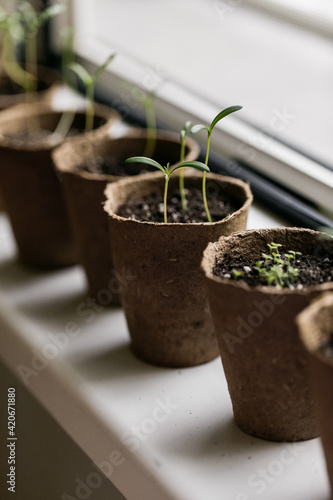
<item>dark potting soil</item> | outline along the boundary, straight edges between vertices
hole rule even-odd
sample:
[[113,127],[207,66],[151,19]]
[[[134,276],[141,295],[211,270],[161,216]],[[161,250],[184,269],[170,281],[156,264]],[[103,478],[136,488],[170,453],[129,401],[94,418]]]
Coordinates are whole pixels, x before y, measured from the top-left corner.
[[[180,193],[178,189],[174,191],[170,190],[168,194],[167,210],[168,218],[168,222],[181,223],[196,223],[207,222],[207,218],[202,197],[202,190],[193,188],[190,190],[185,189],[187,201],[187,209],[185,212],[182,208]],[[141,199],[135,198],[128,200],[126,204],[120,206],[117,211],[117,214],[123,217],[141,221],[164,223],[164,216],[163,193],[153,193]],[[230,198],[218,196],[212,196],[208,198],[208,205],[213,222],[219,221],[240,208],[240,204]]]
[[[82,164],[78,167],[81,170],[91,173],[109,175],[121,177],[132,176],[144,173],[152,172],[156,172],[156,168],[136,163],[131,163],[125,164],[125,160],[130,156],[128,154],[122,157],[111,155],[97,156],[91,162]],[[153,159],[163,165],[166,164],[164,158],[159,158],[156,154]]]
[[[292,283],[294,288],[301,288],[320,284],[326,282],[333,282],[333,259],[328,257],[321,258],[313,255],[298,255],[292,263],[292,267],[298,269],[299,273]],[[223,278],[234,279],[234,270],[241,272],[242,276],[236,279],[241,280],[251,286],[265,285],[267,284],[261,277],[259,273],[255,268],[257,262],[249,262],[240,255],[236,257],[223,256],[223,261],[216,260],[213,274],[218,277]],[[285,254],[281,251],[281,257],[283,258]],[[283,286],[288,288],[288,283]]]

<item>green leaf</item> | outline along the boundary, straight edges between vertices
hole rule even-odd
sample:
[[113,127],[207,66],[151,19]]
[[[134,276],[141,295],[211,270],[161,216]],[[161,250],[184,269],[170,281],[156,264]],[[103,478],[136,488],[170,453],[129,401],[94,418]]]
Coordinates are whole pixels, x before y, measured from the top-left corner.
[[209,129],[207,125],[197,124],[199,125],[196,125],[192,127],[190,132],[192,133],[190,134],[195,134],[200,131],[203,130],[207,130],[209,133]]
[[98,67],[92,75],[92,78],[93,82],[96,82],[97,80],[102,74],[103,73],[114,58],[116,54],[114,53],[115,54],[111,54],[102,65]]
[[230,114],[242,109],[242,106],[235,105],[227,108],[226,108],[219,113],[218,114],[213,120],[211,124],[209,129],[209,133],[212,133],[213,129],[218,122],[222,119]]
[[11,20],[7,23],[7,32],[8,32],[10,36],[12,41],[15,45],[20,43],[24,41],[25,37],[25,34],[23,26],[19,23]]
[[72,70],[84,83],[87,86],[91,84],[92,80],[91,76],[83,66],[75,62],[68,65],[68,69]]
[[201,171],[210,172],[210,170],[208,166],[203,163],[199,161],[184,161],[186,162],[182,162],[175,166],[171,172],[171,173],[180,168],[185,167],[191,167]]
[[165,168],[153,159],[146,157],[138,156],[136,157],[132,157],[125,160],[125,163],[134,163],[145,164],[156,168],[160,170],[164,173],[165,173]]

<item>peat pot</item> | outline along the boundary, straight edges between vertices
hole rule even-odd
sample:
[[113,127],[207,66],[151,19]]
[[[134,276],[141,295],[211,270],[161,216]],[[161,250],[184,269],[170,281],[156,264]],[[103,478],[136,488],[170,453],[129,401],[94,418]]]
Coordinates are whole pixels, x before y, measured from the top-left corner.
[[219,349],[232,403],[235,422],[244,432],[257,437],[274,441],[296,441],[309,439],[319,435],[314,412],[314,403],[308,375],[308,363],[305,351],[299,337],[295,319],[299,312],[324,290],[333,289],[333,283],[326,283],[301,289],[279,288],[271,286],[249,286],[240,280],[216,277],[212,272],[216,262],[220,263],[229,256],[241,256],[250,263],[260,260],[262,253],[267,253],[267,244],[273,242],[282,244],[280,252],[292,250],[325,257],[333,250],[333,241],[322,238],[322,234],[308,229],[290,228],[252,230],[221,238],[217,242],[209,244],[205,251],[202,263],[212,316],[219,345]]
[[[163,192],[164,180],[163,175],[148,174],[137,179],[129,178],[108,185],[106,191],[107,200],[105,208],[109,218],[110,236],[115,267],[120,275],[125,277],[121,291],[121,298],[131,338],[132,348],[137,357],[151,364],[172,367],[183,367],[196,365],[210,361],[218,356],[218,349],[204,286],[203,274],[200,268],[202,253],[208,242],[217,240],[221,235],[227,235],[245,228],[249,209],[252,202],[252,196],[249,186],[242,181],[213,174],[207,174],[207,183],[213,182],[220,195],[227,193],[237,201],[239,208],[229,216],[217,222],[187,223],[163,223],[143,222],[117,215],[117,209],[134,195],[139,198],[153,192]],[[185,184],[188,189],[201,188],[202,175],[186,175]],[[170,191],[179,183],[176,176],[170,179],[169,187]]]
[[[72,234],[67,215],[60,178],[57,174],[51,156],[52,150],[64,140],[53,134],[62,114],[53,110],[46,104],[35,104],[15,106],[0,113],[0,179],[1,191],[17,244],[20,258],[25,264],[56,267],[76,263],[76,258]],[[104,107],[97,107],[95,122],[97,128],[110,126],[110,121],[119,119],[119,115]],[[77,133],[83,133],[85,114],[79,111],[75,116],[71,131],[75,128]],[[91,131],[92,138],[97,131]]]

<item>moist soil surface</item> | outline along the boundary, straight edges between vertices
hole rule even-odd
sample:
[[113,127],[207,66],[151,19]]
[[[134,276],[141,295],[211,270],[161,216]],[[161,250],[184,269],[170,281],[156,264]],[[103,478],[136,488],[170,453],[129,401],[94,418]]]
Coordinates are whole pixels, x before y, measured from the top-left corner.
[[[292,266],[300,271],[292,283],[292,287],[300,289],[304,287],[316,285],[326,282],[333,282],[333,259],[328,257],[321,258],[311,255],[302,255],[296,257],[295,261],[292,262]],[[241,272],[242,276],[236,279],[246,283],[252,287],[260,285],[268,285],[261,277],[256,269],[256,262],[247,262],[241,255],[236,257],[224,256],[222,261],[216,260],[213,272],[215,276],[222,278],[234,279],[234,270]],[[285,255],[281,252],[282,259]],[[285,284],[286,289],[289,284]]]
[[[109,175],[121,177],[132,176],[144,173],[153,172],[157,172],[156,168],[136,163],[129,163],[125,164],[125,160],[130,156],[128,154],[122,157],[114,155],[105,155],[102,157],[97,156],[94,160],[89,163],[81,164],[78,168],[81,170],[91,173]],[[158,157],[158,153],[152,158],[162,165],[166,165],[166,160],[162,157]],[[178,161],[176,158],[174,162]]]
[[[168,219],[168,223],[197,223],[208,222],[204,206],[201,190],[192,188],[191,190],[185,190],[187,201],[187,210],[183,211],[179,190],[169,190],[167,207]],[[163,223],[164,217],[163,193],[153,193],[141,199],[129,199],[126,204],[120,206],[117,211],[118,215],[123,217],[141,221]],[[236,201],[226,197],[208,197],[208,205],[213,222],[219,221],[240,208],[240,204]]]

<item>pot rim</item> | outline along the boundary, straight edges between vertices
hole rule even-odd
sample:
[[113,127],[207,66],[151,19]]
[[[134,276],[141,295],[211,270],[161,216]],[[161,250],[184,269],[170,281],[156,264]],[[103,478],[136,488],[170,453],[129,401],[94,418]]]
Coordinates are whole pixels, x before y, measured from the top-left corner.
[[[298,326],[300,337],[304,346],[309,353],[321,361],[333,367],[333,356],[330,357],[326,355],[320,349],[322,342],[328,338],[328,332],[325,332],[320,326],[316,327],[317,320],[324,314],[331,316],[333,318],[333,291],[329,291],[322,294],[311,302],[311,304],[302,311],[299,314],[296,318],[296,322]],[[328,311],[332,311],[331,315]]]
[[315,231],[311,229],[298,227],[276,227],[274,228],[250,229],[240,232],[235,233],[229,236],[221,236],[218,241],[209,243],[204,251],[201,266],[206,278],[207,279],[216,283],[234,287],[247,292],[260,292],[267,295],[286,295],[295,294],[303,295],[311,292],[333,290],[333,282],[328,282],[316,285],[307,286],[301,289],[280,288],[273,286],[269,286],[259,285],[251,287],[246,283],[240,280],[235,281],[227,278],[223,278],[213,275],[211,265],[211,260],[209,256],[212,252],[214,256],[219,252],[221,252],[221,247],[224,241],[237,238],[241,239],[249,235],[263,233],[267,234],[274,231],[281,231],[281,233],[293,233],[318,235],[322,235],[331,240],[333,246],[333,237],[323,232]]
[[[112,182],[124,179],[124,177],[107,174],[101,174],[89,172],[82,170],[78,170],[78,162],[70,166],[65,165],[62,159],[68,153],[75,149],[86,140],[82,137],[74,137],[60,145],[53,151],[52,156],[54,162],[59,172],[71,174],[89,180]],[[98,148],[104,146],[105,143],[116,141],[122,141],[130,139],[138,140],[147,139],[148,131],[137,127],[130,127],[120,135],[113,136],[113,124],[110,124],[105,133],[103,127],[103,134],[99,134],[98,137],[94,138],[95,151],[98,155]],[[164,130],[157,130],[156,137],[157,140],[168,141],[175,143],[179,143],[179,134]],[[186,138],[186,144],[189,148],[189,152],[186,156],[187,159],[189,155],[198,156],[200,152],[200,148],[197,142],[188,136]]]
[[[4,110],[0,114],[0,147],[16,150],[27,151],[37,151],[41,150],[46,151],[51,150],[63,143],[72,139],[70,137],[60,138],[55,136],[53,140],[39,140],[31,143],[11,137],[6,136],[6,123],[19,122],[23,116],[28,118],[54,116],[61,117],[64,111],[53,108],[52,103],[44,102],[24,103],[16,105]],[[97,129],[87,132],[82,133],[94,136],[99,130],[110,127],[113,122],[119,118],[119,114],[106,106],[95,104],[95,117],[105,118],[105,123]],[[85,109],[82,104],[75,112],[75,116],[85,114]]]
[[[240,208],[224,218],[215,222],[182,223],[176,222],[156,222],[135,220],[117,215],[117,214],[112,211],[110,197],[112,189],[121,189],[124,185],[133,183],[149,181],[153,179],[162,182],[163,180],[163,176],[157,177],[156,173],[148,174],[140,174],[132,178],[123,178],[113,183],[108,183],[104,192],[106,199],[103,207],[108,216],[112,219],[120,221],[129,224],[136,224],[157,227],[159,228],[168,227],[176,228],[175,227],[187,228],[218,225],[223,224],[237,217],[242,213],[248,211],[253,201],[253,196],[248,183],[236,178],[224,176],[209,172],[211,173],[207,173],[207,180],[213,180],[222,183],[227,183],[240,188],[243,192],[245,198]],[[203,177],[199,173],[189,174],[185,174],[185,179],[194,179],[201,182]],[[170,179],[178,179],[178,177],[173,177]]]

